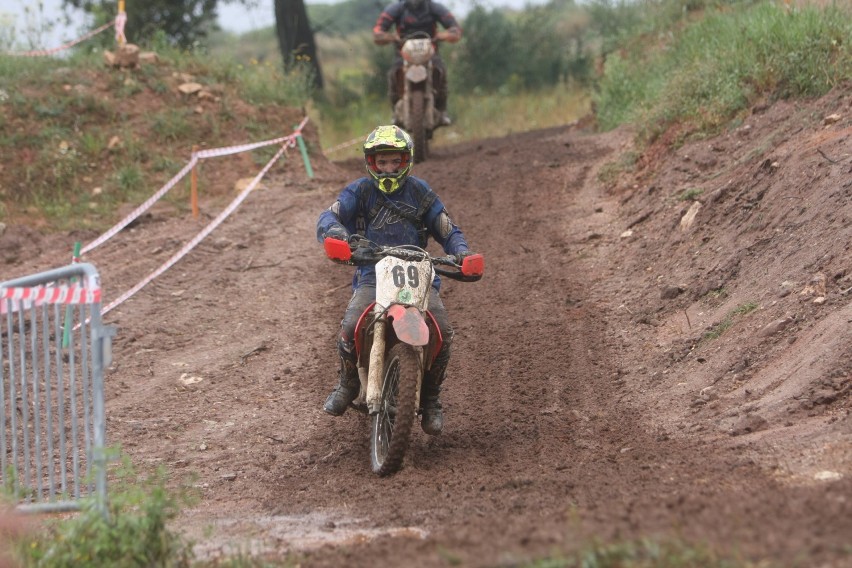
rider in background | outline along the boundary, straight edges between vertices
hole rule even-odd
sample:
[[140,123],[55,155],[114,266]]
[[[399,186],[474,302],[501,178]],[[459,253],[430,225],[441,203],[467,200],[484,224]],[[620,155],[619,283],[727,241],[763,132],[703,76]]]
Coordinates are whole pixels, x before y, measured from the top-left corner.
[[[454,44],[461,39],[462,31],[458,23],[447,7],[440,3],[429,0],[402,0],[389,5],[380,15],[373,29],[373,39],[376,44],[381,45],[396,43],[396,56],[388,75],[388,94],[393,109],[402,95],[400,91],[402,83],[401,73],[403,62],[400,51],[402,39],[415,32],[425,32],[436,42],[435,51],[432,61],[435,72],[433,81],[436,91],[435,107],[440,113],[442,125],[450,125],[451,121],[447,114],[448,85],[446,68],[438,52],[437,42],[444,41]],[[445,31],[438,31],[438,22],[444,27]],[[394,25],[396,31],[390,31]]]
[[[426,181],[410,175],[413,162],[413,141],[407,133],[395,125],[380,126],[368,135],[363,147],[368,176],[359,178],[346,186],[332,205],[320,215],[317,224],[317,235],[320,242],[327,238],[346,240],[357,232],[373,242],[385,246],[413,245],[425,248],[430,235],[439,243],[447,254],[456,255],[459,262],[470,253],[464,234],[451,220],[445,207]],[[376,298],[376,277],[374,265],[358,267],[353,278],[353,293],[343,317],[338,342],[340,360],[339,383],[325,401],[324,411],[335,416],[340,416],[357,396],[360,388],[355,349],[355,330],[358,318]],[[453,334],[446,310],[439,295],[440,279],[436,276],[429,294],[428,308],[439,327],[443,341],[441,349],[424,377],[421,396],[422,428],[427,434],[438,435],[443,427],[443,413],[439,396],[449,360]]]

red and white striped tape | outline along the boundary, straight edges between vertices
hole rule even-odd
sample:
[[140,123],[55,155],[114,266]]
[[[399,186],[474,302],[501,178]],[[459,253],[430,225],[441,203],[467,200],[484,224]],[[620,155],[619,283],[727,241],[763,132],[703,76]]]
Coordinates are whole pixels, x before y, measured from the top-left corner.
[[366,136],[355,138],[324,150],[323,153],[327,154],[335,152],[342,149],[356,144],[365,140]]
[[137,218],[168,192],[185,176],[190,172],[200,159],[225,156],[243,152],[270,145],[282,143],[294,144],[296,136],[301,136],[301,131],[308,120],[306,116],[291,135],[259,142],[198,151],[193,153],[190,161],[184,168],[148,199],[99,237],[81,249],[81,255],[94,249],[108,240]]
[[295,146],[295,135],[284,138],[285,142],[273,157],[241,193],[230,203],[228,207],[224,210],[187,244],[163,264],[132,288],[113,301],[103,309],[101,313],[105,314],[134,295],[145,286],[167,270],[182,258],[226,219],[242,202],[256,186],[276,161],[285,153],[287,148]]
[[117,14],[115,22],[116,29],[115,30],[115,39],[117,43],[121,46],[126,43],[125,26],[127,21],[127,17],[126,12],[122,11]]
[[48,287],[44,286],[26,287],[0,287],[0,314],[17,311],[22,306],[26,308],[32,305],[51,304],[93,304],[101,302],[101,288],[86,287],[77,285],[57,286]]
[[197,157],[193,156],[189,163],[176,175],[152,196],[106,232],[102,235],[81,249],[81,255],[92,250],[109,239],[147,210],[158,200],[176,185],[187,173],[189,173],[198,161]]
[[77,39],[55,48],[44,50],[37,50],[22,52],[17,52],[13,51],[4,53],[7,55],[25,57],[34,57],[51,55],[70,48],[102,32],[112,26],[117,24],[118,17],[117,19],[89,32],[83,36]]
[[199,159],[204,159],[214,157],[218,157],[240,153],[252,150],[269,145],[280,144],[290,140],[296,136],[296,134],[290,134],[290,135],[270,140],[254,143],[245,144],[199,151],[194,153],[193,156]]

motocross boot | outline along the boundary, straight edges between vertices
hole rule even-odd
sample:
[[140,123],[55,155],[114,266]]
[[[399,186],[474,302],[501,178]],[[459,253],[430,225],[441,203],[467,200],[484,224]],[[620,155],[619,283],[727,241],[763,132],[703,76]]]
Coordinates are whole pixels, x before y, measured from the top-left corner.
[[339,383],[330,394],[327,398],[324,404],[323,410],[329,414],[335,416],[339,416],[343,414],[347,408],[358,395],[360,388],[360,382],[357,369],[354,363],[341,358],[341,367],[339,373]]
[[421,426],[423,431],[428,435],[437,436],[442,432],[443,426],[443,416],[442,405],[439,398],[441,387],[445,377],[446,363],[439,365],[435,365],[425,374],[421,394]]

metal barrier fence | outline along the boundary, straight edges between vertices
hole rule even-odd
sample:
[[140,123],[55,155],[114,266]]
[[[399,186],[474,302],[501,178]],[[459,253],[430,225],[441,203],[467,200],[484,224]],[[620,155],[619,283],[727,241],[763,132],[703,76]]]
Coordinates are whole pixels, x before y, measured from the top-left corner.
[[92,496],[105,511],[106,499],[106,425],[104,405],[104,368],[110,364],[113,327],[102,325],[99,277],[92,264],[81,263],[0,283],[0,422],[5,427],[0,443],[0,478],[6,491],[17,500],[18,509],[29,512],[54,512],[79,510],[81,497]]

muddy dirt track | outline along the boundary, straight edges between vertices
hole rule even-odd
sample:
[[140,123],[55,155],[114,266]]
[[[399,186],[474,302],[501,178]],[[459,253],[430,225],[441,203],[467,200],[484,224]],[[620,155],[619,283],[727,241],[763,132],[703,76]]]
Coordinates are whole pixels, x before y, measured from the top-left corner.
[[[413,170],[435,188],[474,249],[486,255],[486,276],[478,283],[445,282],[442,294],[457,334],[444,395],[446,430],[436,439],[416,431],[402,472],[380,480],[370,472],[366,418],[352,411],[337,419],[323,413],[320,406],[335,380],[335,334],[349,294],[350,269],[328,262],[315,238],[315,219],[347,181],[362,174],[358,162],[315,162],[317,177],[308,181],[294,159],[275,171],[238,211],[183,261],[104,318],[120,327],[107,386],[108,437],[143,468],[164,464],[176,480],[192,475],[203,499],[183,515],[179,526],[197,540],[200,558],[240,549],[278,559],[288,553],[303,566],[511,566],[552,553],[576,551],[593,539],[604,542],[648,537],[704,544],[733,557],[781,566],[852,566],[852,486],[847,461],[836,465],[842,474],[830,482],[802,482],[766,463],[766,452],[727,434],[673,426],[686,412],[705,412],[701,407],[670,410],[669,397],[676,386],[650,379],[669,365],[644,341],[656,331],[634,324],[644,277],[638,256],[660,253],[628,244],[625,197],[603,186],[597,174],[630,143],[627,133],[594,134],[569,126],[435,150],[434,159]],[[197,223],[160,208],[86,258],[100,269],[108,300],[127,289],[179,249],[218,209]],[[838,439],[849,440],[848,394],[840,397]],[[15,264],[15,277],[30,268]]]

